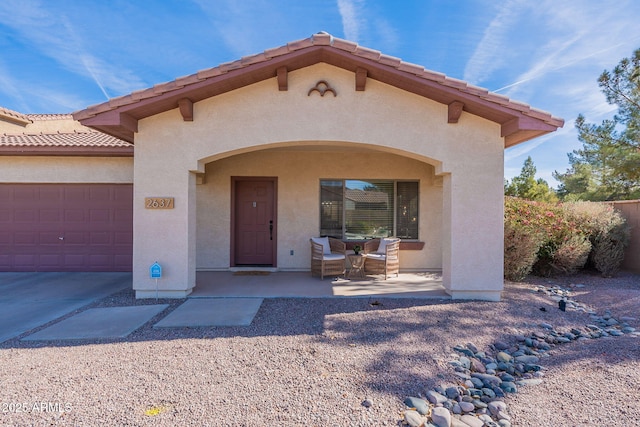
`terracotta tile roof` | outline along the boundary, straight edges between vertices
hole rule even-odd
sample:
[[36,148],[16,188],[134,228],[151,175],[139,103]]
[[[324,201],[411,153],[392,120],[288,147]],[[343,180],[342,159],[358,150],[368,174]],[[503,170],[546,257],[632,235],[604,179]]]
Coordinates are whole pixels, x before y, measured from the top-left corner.
[[25,133],[19,134],[0,134],[0,155],[11,156],[90,156],[113,157],[132,157],[134,148],[132,144],[101,132],[89,130],[88,131],[30,134]]
[[33,121],[26,115],[0,106],[0,119],[4,118],[9,121],[16,122],[25,125]]
[[353,201],[361,203],[388,204],[389,200],[389,194],[379,191],[368,191],[357,189],[346,189],[345,194],[345,198]]
[[131,144],[100,132],[94,131],[88,131],[86,132],[60,133],[42,134],[0,134],[0,147],[130,147]]
[[73,118],[72,114],[27,114],[26,116],[30,119],[34,121],[57,120],[73,120]]
[[7,128],[0,134],[0,155],[12,155],[83,156],[133,156],[133,145],[127,142],[109,135],[84,126],[74,120],[72,114],[24,114],[0,107],[0,118],[21,126]]
[[[300,56],[314,49],[329,49],[334,55],[325,55],[315,62],[332,62],[348,69],[358,66],[368,67],[368,78],[388,79],[401,88],[430,97],[438,102],[449,103],[459,96],[465,104],[465,110],[506,126],[506,136],[517,133],[508,146],[563,127],[564,120],[549,113],[512,100],[507,97],[425,68],[359,45],[350,41],[336,38],[327,33],[320,32],[308,38],[296,41],[208,69],[142,90],[118,97],[73,113],[74,118],[84,124],[133,142],[133,131],[119,119],[114,119],[117,115],[104,116],[104,120],[90,120],[95,117],[117,110],[128,115],[135,120],[177,107],[175,97],[188,97],[194,102],[240,86],[219,84],[225,89],[207,87],[210,80],[212,85],[229,75],[251,69],[256,73],[256,80],[275,77],[263,69],[257,71],[256,67],[271,64],[275,66],[288,65],[284,61],[291,56],[291,63],[298,59],[297,68],[306,66],[313,61],[304,62]],[[520,115],[529,117],[544,124],[542,129],[534,128],[532,133],[518,123],[514,128],[512,120]],[[245,78],[242,84],[248,84]]]

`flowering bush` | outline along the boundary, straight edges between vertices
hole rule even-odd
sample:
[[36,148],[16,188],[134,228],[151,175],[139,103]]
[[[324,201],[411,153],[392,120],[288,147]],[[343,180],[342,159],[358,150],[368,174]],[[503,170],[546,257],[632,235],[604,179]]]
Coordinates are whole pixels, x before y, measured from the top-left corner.
[[585,267],[588,261],[604,274],[610,274],[618,269],[628,241],[629,232],[624,218],[610,206],[600,203],[588,202],[559,204],[530,201],[507,196],[505,200],[505,251],[504,255],[505,277],[509,280],[521,280],[531,272],[538,275],[573,274]]

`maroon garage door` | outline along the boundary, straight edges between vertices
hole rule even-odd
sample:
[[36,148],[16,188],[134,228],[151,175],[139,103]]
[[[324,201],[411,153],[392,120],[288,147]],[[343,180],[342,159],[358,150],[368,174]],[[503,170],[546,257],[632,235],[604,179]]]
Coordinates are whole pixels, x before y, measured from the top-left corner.
[[132,209],[132,184],[0,184],[0,271],[132,271],[132,242],[133,232]]

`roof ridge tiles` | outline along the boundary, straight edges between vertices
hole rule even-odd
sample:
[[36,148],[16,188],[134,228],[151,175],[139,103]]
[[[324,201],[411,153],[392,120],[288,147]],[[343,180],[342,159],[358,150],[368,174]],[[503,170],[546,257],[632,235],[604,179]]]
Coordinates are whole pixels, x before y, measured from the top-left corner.
[[354,42],[348,40],[337,38],[333,38],[333,42],[332,42],[331,46],[338,49],[353,53],[357,48],[358,44]]
[[333,45],[334,38],[331,34],[327,32],[321,31],[311,36],[311,39],[314,45]]

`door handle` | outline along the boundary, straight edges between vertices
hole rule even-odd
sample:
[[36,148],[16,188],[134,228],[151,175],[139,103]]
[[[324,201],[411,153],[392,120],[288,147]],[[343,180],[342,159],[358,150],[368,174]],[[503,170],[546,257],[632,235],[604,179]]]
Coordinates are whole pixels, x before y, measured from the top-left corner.
[[269,223],[270,239],[271,240],[273,240],[273,220],[270,220]]

